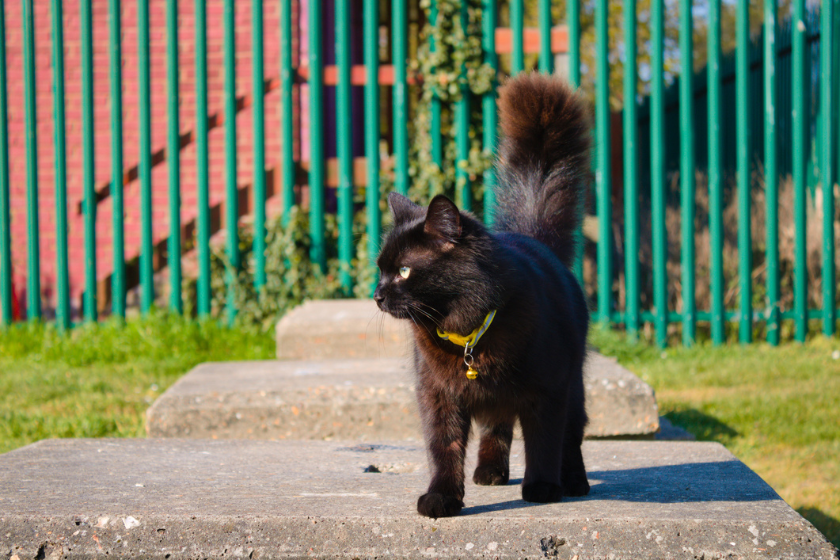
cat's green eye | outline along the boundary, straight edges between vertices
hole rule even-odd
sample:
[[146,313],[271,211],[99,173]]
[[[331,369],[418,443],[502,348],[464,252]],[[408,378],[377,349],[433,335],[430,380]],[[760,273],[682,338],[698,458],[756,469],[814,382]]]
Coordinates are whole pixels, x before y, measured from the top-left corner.
[[399,273],[400,275],[403,279],[407,279],[409,276],[411,272],[411,268],[406,266],[404,266],[399,269]]

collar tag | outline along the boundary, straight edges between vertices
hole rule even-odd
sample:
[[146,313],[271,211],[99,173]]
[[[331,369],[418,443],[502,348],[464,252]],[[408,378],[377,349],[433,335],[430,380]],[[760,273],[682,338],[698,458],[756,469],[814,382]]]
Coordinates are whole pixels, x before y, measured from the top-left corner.
[[467,367],[466,375],[468,379],[475,379],[478,375],[478,371],[473,368],[474,359],[472,355],[473,349],[490,326],[496,314],[496,310],[493,310],[488,313],[483,323],[468,335],[460,335],[456,333],[445,332],[437,329],[438,336],[443,339],[464,347],[465,348],[464,357],[464,362]]

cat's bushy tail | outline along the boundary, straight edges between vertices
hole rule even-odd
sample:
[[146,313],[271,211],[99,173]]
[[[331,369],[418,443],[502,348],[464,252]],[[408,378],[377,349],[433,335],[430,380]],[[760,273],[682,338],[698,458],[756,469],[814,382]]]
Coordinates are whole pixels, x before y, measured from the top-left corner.
[[500,90],[500,126],[503,136],[499,149],[497,166],[498,180],[495,219],[497,230],[521,233],[533,237],[550,247],[567,266],[571,266],[575,253],[575,231],[580,227],[589,165],[590,130],[587,110],[578,95],[561,79],[531,72],[512,79]]

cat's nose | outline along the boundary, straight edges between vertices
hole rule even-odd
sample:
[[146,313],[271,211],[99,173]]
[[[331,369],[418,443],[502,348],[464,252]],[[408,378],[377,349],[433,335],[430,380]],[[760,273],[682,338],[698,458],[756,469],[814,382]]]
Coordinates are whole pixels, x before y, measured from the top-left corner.
[[377,286],[377,287],[374,293],[373,298],[379,307],[381,308],[383,303],[385,300],[385,296],[381,287],[382,286]]

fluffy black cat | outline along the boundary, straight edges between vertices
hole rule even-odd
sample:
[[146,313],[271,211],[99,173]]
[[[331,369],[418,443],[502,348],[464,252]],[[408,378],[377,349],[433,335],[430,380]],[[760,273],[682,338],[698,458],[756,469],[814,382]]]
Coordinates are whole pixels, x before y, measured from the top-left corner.
[[532,73],[512,79],[500,91],[500,124],[503,135],[497,162],[498,183],[495,231],[491,232],[441,194],[424,209],[399,194],[391,194],[388,201],[396,224],[384,242],[378,263],[382,275],[374,296],[380,309],[396,317],[413,321],[418,400],[433,474],[427,493],[419,498],[417,507],[420,514],[435,518],[457,515],[463,507],[465,451],[473,418],[480,427],[479,460],[472,480],[481,485],[505,485],[509,479],[509,457],[514,423],[518,417],[525,442],[526,466],[521,497],[530,502],[558,502],[564,496],[582,496],[590,491],[581,452],[586,417],[582,372],[586,349],[588,311],[582,290],[569,269],[575,252],[574,233],[580,222],[580,208],[588,168],[589,124],[583,104],[566,84],[556,79]]

